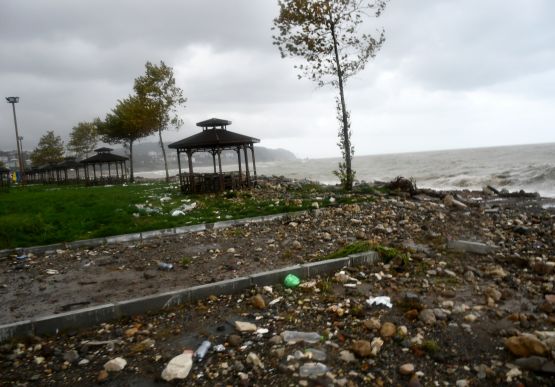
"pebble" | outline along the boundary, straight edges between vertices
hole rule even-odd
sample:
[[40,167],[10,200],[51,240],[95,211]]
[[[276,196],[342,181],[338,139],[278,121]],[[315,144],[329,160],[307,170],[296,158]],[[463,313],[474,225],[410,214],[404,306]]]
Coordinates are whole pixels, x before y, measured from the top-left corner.
[[106,370],[102,370],[98,373],[97,378],[97,382],[102,383],[106,381],[108,379],[109,375],[107,371]]
[[257,330],[257,326],[254,324],[249,322],[235,321],[235,327],[237,331],[242,332],[254,332]]
[[252,305],[258,309],[265,309],[266,307],[266,303],[262,295],[258,294],[251,298],[251,301]]
[[118,372],[124,369],[127,364],[127,362],[124,358],[118,357],[115,358],[110,360],[104,364],[104,369],[108,372]]
[[339,358],[344,361],[347,362],[352,362],[356,361],[356,359],[355,355],[351,352],[347,350],[344,350],[339,353]]
[[526,357],[534,355],[543,356],[549,351],[545,344],[540,341],[537,337],[531,334],[523,334],[519,336],[513,336],[505,340],[505,347],[511,352],[515,355],[522,357]]
[[397,328],[394,323],[389,322],[385,322],[382,326],[380,330],[380,336],[384,338],[388,338],[394,336],[397,330]]
[[172,358],[162,372],[161,377],[166,381],[171,381],[175,379],[183,379],[187,378],[192,367],[193,361],[193,351],[189,350],[185,350],[183,353]]
[[436,317],[432,309],[423,309],[419,314],[419,319],[423,322],[428,325],[434,325],[436,322]]
[[401,365],[399,368],[399,372],[403,375],[410,375],[414,373],[415,369],[415,368],[414,364],[410,363],[408,363]]

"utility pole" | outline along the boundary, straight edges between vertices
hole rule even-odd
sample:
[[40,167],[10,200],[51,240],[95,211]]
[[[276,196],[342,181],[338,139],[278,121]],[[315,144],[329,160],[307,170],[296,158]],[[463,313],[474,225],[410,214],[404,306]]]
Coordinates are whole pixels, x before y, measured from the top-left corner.
[[23,161],[21,147],[20,142],[22,138],[19,136],[16,116],[15,103],[19,103],[19,97],[6,97],[7,102],[12,104],[13,113],[16,136],[18,159],[21,180],[24,185],[26,182],[25,169]]

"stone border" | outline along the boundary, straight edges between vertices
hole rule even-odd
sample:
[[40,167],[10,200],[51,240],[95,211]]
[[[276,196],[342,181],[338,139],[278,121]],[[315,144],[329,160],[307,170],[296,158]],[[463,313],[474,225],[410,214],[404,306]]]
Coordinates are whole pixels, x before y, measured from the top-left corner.
[[319,275],[332,273],[345,267],[365,265],[372,265],[378,261],[380,255],[373,251],[369,251],[340,258],[291,266],[270,271],[193,287],[128,300],[105,304],[68,312],[40,317],[4,325],[0,325],[0,343],[13,338],[31,335],[55,335],[65,330],[88,327],[127,316],[152,312],[157,312],[175,306],[206,298],[211,295],[234,294],[251,287],[271,285],[281,283],[286,275],[291,273],[305,279]]
[[12,249],[6,249],[0,250],[0,259],[6,258],[13,254],[20,255],[29,253],[38,254],[53,254],[58,250],[85,248],[92,248],[108,244],[114,244],[145,240],[158,237],[174,236],[177,235],[214,229],[222,229],[235,226],[273,221],[289,217],[294,218],[308,213],[308,210],[259,216],[255,217],[223,221],[212,223],[207,223],[164,229],[146,231],[138,233],[127,234],[62,243],[41,246],[23,247]]

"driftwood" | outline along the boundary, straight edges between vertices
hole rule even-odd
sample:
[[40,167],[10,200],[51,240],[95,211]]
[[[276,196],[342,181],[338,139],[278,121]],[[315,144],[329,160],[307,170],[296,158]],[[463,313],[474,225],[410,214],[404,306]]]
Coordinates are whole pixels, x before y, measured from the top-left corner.
[[385,184],[385,187],[393,191],[409,193],[411,197],[417,194],[418,190],[414,179],[409,179],[399,176],[390,182]]

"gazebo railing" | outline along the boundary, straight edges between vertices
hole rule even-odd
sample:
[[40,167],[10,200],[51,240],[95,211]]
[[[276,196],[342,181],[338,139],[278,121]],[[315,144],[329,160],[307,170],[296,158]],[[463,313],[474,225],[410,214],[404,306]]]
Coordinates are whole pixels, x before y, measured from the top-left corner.
[[244,188],[248,186],[246,175],[237,171],[233,171],[231,172],[225,172],[221,174],[217,173],[197,173],[191,174],[187,173],[183,173],[179,176],[182,193],[212,193],[227,190]]

